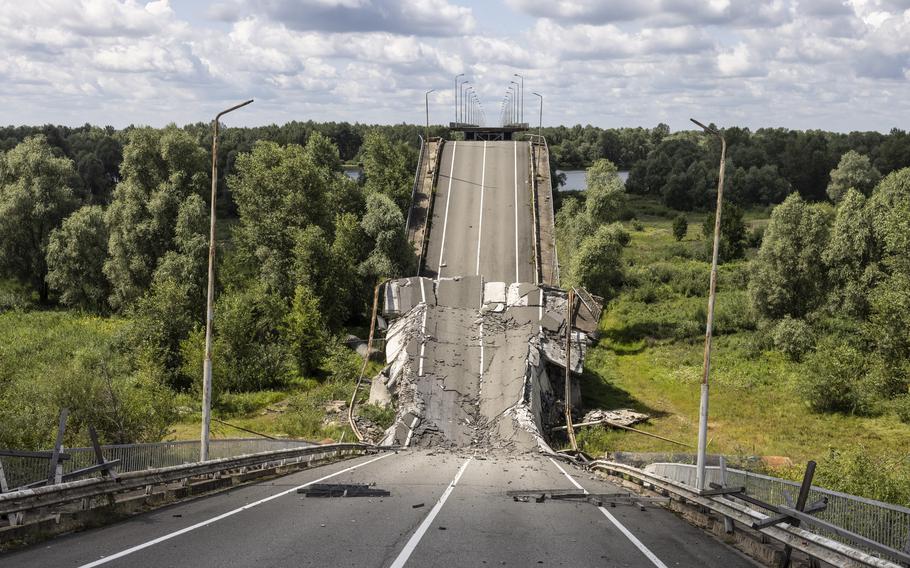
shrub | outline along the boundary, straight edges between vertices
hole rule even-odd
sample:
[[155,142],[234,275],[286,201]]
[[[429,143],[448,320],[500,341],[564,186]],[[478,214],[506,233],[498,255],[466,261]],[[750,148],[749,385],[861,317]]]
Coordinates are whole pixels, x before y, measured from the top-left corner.
[[390,406],[386,407],[370,404],[364,404],[356,407],[356,411],[359,416],[368,420],[380,428],[384,430],[390,427],[394,422],[396,411]]
[[750,248],[759,248],[761,245],[763,240],[766,227],[763,225],[757,225],[750,230],[747,239],[747,246]]
[[676,241],[680,241],[684,239],[687,233],[688,229],[688,220],[684,214],[679,214],[673,221],[672,229],[674,237]]
[[812,329],[803,319],[794,319],[789,316],[786,316],[776,324],[771,332],[771,336],[774,347],[783,353],[792,361],[800,361],[812,348],[814,344],[814,334]]
[[894,399],[894,406],[897,415],[900,420],[905,423],[910,424],[910,394],[904,394]]
[[863,388],[862,379],[866,371],[865,356],[861,351],[838,335],[831,335],[819,342],[816,350],[807,360],[807,370],[798,377],[797,388],[812,409],[820,412],[831,411],[859,414],[868,414],[874,405]]
[[644,224],[640,221],[636,219],[635,219],[633,220],[632,221],[632,226],[635,231],[640,232],[644,231]]

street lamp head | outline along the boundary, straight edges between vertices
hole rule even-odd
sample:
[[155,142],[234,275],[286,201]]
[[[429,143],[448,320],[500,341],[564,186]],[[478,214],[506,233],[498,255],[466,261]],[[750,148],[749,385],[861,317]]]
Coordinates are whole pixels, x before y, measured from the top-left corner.
[[690,121],[694,123],[700,127],[707,132],[712,134],[716,136],[721,136],[719,132],[715,129],[707,126],[693,118],[690,118]]
[[532,92],[532,94],[541,98],[542,98],[544,97],[540,94],[536,92]]

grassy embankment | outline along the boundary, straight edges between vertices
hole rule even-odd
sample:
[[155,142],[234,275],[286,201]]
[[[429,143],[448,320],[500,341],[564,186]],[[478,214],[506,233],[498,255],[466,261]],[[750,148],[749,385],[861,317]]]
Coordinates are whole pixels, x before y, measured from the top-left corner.
[[[15,428],[22,433],[13,437],[24,444],[44,446],[56,427],[56,416],[63,397],[73,395],[66,383],[73,380],[75,363],[83,354],[102,349],[126,330],[130,322],[124,317],[102,317],[64,310],[38,310],[25,299],[19,308],[0,313],[0,401],[4,404],[5,428]],[[334,400],[349,401],[354,379],[343,381],[305,378],[292,381],[284,390],[223,394],[216,403],[213,416],[235,425],[272,436],[339,439],[344,430],[347,441],[353,439],[350,429],[337,423],[346,420],[345,412],[329,413],[324,409]],[[200,429],[201,417],[199,396],[192,393],[174,393],[173,400],[179,419],[169,428],[166,440],[197,439]],[[250,437],[247,433],[214,421],[212,428],[213,437]],[[3,282],[0,291],[9,297],[21,293],[18,287]],[[388,414],[364,407],[379,422],[388,422]],[[372,360],[367,370],[368,377],[379,371],[379,363]],[[364,330],[352,329],[355,334]]]
[[[633,240],[624,252],[629,282],[603,313],[600,342],[589,351],[582,388],[586,408],[633,408],[653,416],[638,428],[693,445],[696,441],[709,265],[702,229],[704,214],[688,214],[688,233],[682,242],[675,242],[671,227],[674,214],[651,202],[634,198],[629,203],[644,228],[636,232],[630,223],[625,223]],[[709,424],[709,452],[738,455],[787,456],[798,466],[810,459],[823,459],[833,450],[905,458],[910,452],[910,425],[902,423],[892,414],[870,417],[812,412],[796,392],[795,380],[804,371],[803,366],[766,347],[749,306],[747,291],[750,249],[746,259],[720,266],[716,314],[716,328],[712,361]],[[694,451],[638,434],[597,428],[583,428],[578,438],[583,449],[594,454],[616,450],[654,452]],[[768,210],[747,212],[746,219],[750,228],[768,223]]]

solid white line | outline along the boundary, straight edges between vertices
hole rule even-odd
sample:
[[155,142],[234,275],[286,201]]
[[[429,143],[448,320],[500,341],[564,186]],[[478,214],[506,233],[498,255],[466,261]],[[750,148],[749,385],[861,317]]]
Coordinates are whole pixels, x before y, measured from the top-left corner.
[[518,189],[517,166],[517,141],[514,141],[514,199],[515,221],[515,283],[519,282],[519,261],[518,256],[519,247],[518,212]]
[[483,215],[484,190],[485,180],[485,164],[487,143],[484,140],[483,148],[481,186],[481,192],[480,207],[477,252],[476,267],[476,274],[479,275],[480,259],[482,237]]
[[422,321],[422,339],[419,360],[418,376],[422,377],[424,373],[423,369],[424,367],[424,361],[426,341],[426,324],[428,308],[426,304],[426,299],[423,278],[420,278],[420,285],[422,301],[424,305],[424,311]]
[[469,458],[461,467],[448,487],[444,492],[436,504],[406,544],[390,568],[402,568],[406,563],[429,527],[454,489],[466,469],[473,458]]
[[290,489],[281,492],[230,511],[209,519],[130,548],[87,564],[80,566],[80,568],[91,568],[102,565],[165,541],[200,528],[204,527],[231,516],[264,503],[291,493],[308,486],[359,468],[394,454],[386,453],[363,463],[358,464]]
[[[658,568],[669,568],[662,561],[623,525],[604,507],[597,507],[639,550]],[[581,490],[586,494],[589,492],[582,486],[570,475],[552,458],[548,458],[565,476],[575,487]]]
[[441,243],[439,263],[436,279],[438,281],[441,277],[441,273],[444,255],[444,249],[446,234],[447,220],[450,200],[452,192],[452,184],[454,169],[457,146],[457,141],[453,142],[452,159],[450,170],[445,212],[444,217],[443,233]]

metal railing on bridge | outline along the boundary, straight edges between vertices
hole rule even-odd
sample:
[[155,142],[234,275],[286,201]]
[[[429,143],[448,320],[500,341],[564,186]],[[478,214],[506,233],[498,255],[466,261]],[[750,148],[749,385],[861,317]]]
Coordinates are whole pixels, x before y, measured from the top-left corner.
[[[115,469],[119,472],[142,471],[199,462],[199,441],[171,441],[169,442],[111,445],[102,446],[103,455],[107,461],[121,460]],[[313,442],[302,440],[254,438],[250,439],[232,438],[228,439],[214,439],[210,441],[210,459],[228,458],[264,452],[313,446]],[[7,483],[10,489],[27,485],[48,478],[48,459],[33,457],[15,457],[3,456],[0,460]],[[65,448],[65,451],[71,458],[63,462],[64,474],[93,465],[95,460],[93,447]]]
[[[827,497],[827,508],[813,515],[818,518],[896,550],[910,551],[910,508],[813,486],[809,495],[810,502]],[[746,494],[773,505],[789,506],[791,501],[795,499],[800,487],[798,482],[731,468],[726,468],[726,486],[745,486]],[[654,463],[646,466],[645,471],[692,487],[696,487],[696,466],[677,463]],[[706,472],[706,483],[722,483],[720,467],[707,467]],[[845,543],[854,544],[848,540],[817,527],[805,526],[805,529]]]

